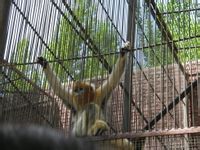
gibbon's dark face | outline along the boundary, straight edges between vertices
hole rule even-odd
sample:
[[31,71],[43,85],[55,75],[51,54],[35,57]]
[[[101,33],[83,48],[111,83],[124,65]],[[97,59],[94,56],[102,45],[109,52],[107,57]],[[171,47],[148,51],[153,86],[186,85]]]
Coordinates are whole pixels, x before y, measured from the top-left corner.
[[94,101],[95,93],[94,89],[90,84],[82,82],[76,82],[74,83],[73,92],[73,98],[76,103],[80,105],[80,107],[84,107],[87,104]]

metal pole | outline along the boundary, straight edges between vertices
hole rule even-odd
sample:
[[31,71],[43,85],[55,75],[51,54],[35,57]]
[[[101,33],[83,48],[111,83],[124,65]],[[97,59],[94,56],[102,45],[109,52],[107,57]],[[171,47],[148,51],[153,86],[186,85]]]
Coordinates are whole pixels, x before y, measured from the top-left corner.
[[9,0],[0,0],[0,60],[2,60],[4,55],[6,42],[7,36],[7,30],[8,20],[10,7],[11,1]]
[[[124,115],[123,120],[123,131],[125,132],[129,132],[131,129],[131,110],[132,92],[132,77],[133,59],[133,52],[130,52],[126,66],[124,84],[124,107],[123,111]],[[127,36],[127,40],[130,41],[132,46],[134,45],[135,31],[135,18],[136,6],[136,0],[129,0],[128,3],[128,19]]]

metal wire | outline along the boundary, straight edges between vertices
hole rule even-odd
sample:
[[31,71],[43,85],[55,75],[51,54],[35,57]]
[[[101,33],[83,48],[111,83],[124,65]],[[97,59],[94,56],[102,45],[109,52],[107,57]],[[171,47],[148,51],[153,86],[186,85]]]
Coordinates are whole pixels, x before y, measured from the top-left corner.
[[[0,110],[0,120],[4,122],[33,123],[49,125],[54,128],[58,128],[67,134],[70,134],[72,123],[71,116],[75,108],[68,107],[54,94],[51,87],[48,83],[43,71],[36,61],[38,56],[43,56],[52,67],[56,75],[62,81],[66,83],[77,80],[93,83],[98,87],[106,80],[120,53],[120,49],[128,36],[134,37],[131,42],[132,47],[129,62],[126,67],[126,75],[122,77],[117,86],[113,91],[109,103],[103,104],[107,107],[108,115],[106,118],[111,129],[103,134],[106,135],[87,140],[94,142],[100,142],[109,140],[126,139],[130,142],[134,143],[136,149],[142,146],[146,149],[185,149],[198,149],[199,145],[199,127],[193,129],[192,126],[200,126],[199,117],[199,70],[199,40],[200,34],[199,29],[199,1],[143,0],[110,0],[112,1],[102,0],[83,1],[63,0],[35,0],[31,1],[21,0],[12,0],[11,7],[7,29],[8,33],[5,52],[0,61],[1,75],[0,92]],[[124,129],[126,125],[126,134]]]

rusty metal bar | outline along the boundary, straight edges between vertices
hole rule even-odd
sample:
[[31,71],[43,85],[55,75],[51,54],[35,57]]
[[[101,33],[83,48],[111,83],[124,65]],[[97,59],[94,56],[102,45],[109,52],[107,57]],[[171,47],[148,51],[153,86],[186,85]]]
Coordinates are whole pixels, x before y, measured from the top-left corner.
[[[132,50],[129,54],[127,61],[124,78],[125,78],[124,83],[124,102],[123,115],[124,113],[123,122],[123,131],[126,132],[131,131],[131,108],[132,92],[133,88],[132,84],[133,60],[133,52]],[[133,6],[136,6],[137,0],[129,0],[129,7],[128,16],[128,20],[127,35],[127,40],[131,42],[132,47],[134,47],[135,35],[135,17],[136,7]]]
[[[1,65],[1,63],[6,64],[7,64],[7,66],[19,75],[27,82],[40,92],[48,97],[52,99],[54,99],[54,97],[53,97],[42,89],[32,81],[25,76],[21,71],[17,69],[14,65],[10,64],[5,60],[1,60],[0,63]],[[71,107],[69,106],[68,106],[69,108]]]
[[100,136],[96,136],[91,138],[86,138],[86,140],[93,141],[111,140],[116,139],[135,139],[147,137],[152,137],[169,136],[182,135],[187,134],[191,134],[200,133],[200,127],[191,127],[189,128],[183,128],[167,130],[153,131],[149,132],[145,132],[129,133],[131,132],[117,134],[117,135]]
[[144,131],[145,130],[153,129],[151,128],[162,118],[171,110],[187,95],[191,92],[192,88],[196,87],[197,85],[197,80],[196,80],[190,84],[183,92],[182,90],[182,94],[181,92],[179,96],[178,96],[170,103],[169,104],[166,108],[165,106],[164,109],[159,113],[150,121],[148,125],[144,127]]
[[26,101],[28,104],[29,105],[35,110],[37,114],[41,116],[41,118],[43,118],[49,125],[53,127],[53,126],[49,120],[48,121],[48,117],[47,119],[43,114],[39,112],[37,108],[33,105],[31,100],[29,100],[27,96],[24,95],[16,85],[12,82],[11,83],[10,79],[6,73],[2,71],[1,73],[4,77],[5,78],[9,81],[10,81],[11,85],[12,85],[24,100],[26,100]]

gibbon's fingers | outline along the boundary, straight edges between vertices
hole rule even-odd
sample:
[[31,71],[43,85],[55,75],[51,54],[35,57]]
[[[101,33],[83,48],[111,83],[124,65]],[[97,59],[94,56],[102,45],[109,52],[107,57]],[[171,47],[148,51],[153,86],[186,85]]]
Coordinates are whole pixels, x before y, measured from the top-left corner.
[[124,48],[125,48],[129,50],[131,49],[131,45],[129,41],[127,41],[124,45],[123,49]]
[[90,126],[89,133],[90,135],[95,136],[102,135],[102,133],[108,130],[109,130],[109,126],[108,125],[105,121],[97,119],[93,125],[92,126],[91,128]]
[[126,57],[125,53],[126,55],[127,49],[129,52],[130,48],[130,42],[126,42],[125,47],[123,48],[121,48],[121,53],[114,67],[113,68],[113,69],[106,82],[105,80],[104,83],[98,88],[97,88],[95,92],[96,96],[96,103],[100,105],[101,105],[104,99],[108,99],[110,95],[112,90],[116,87],[124,71],[125,65]]
[[41,56],[37,58],[37,63],[38,63],[44,68],[46,68],[48,63],[46,59]]
[[131,51],[131,46],[129,41],[127,41],[124,46],[124,48],[123,46],[120,50],[120,54],[123,55],[121,56],[126,55],[124,54],[128,52]]
[[54,92],[57,96],[63,100],[63,102],[67,107],[74,108],[74,106],[72,100],[73,99],[72,90],[64,85],[64,83],[63,85],[58,77],[57,77],[48,63],[45,58],[41,57],[39,57],[38,56],[37,61],[41,66],[42,64],[42,66],[44,70],[44,72],[49,83]]

